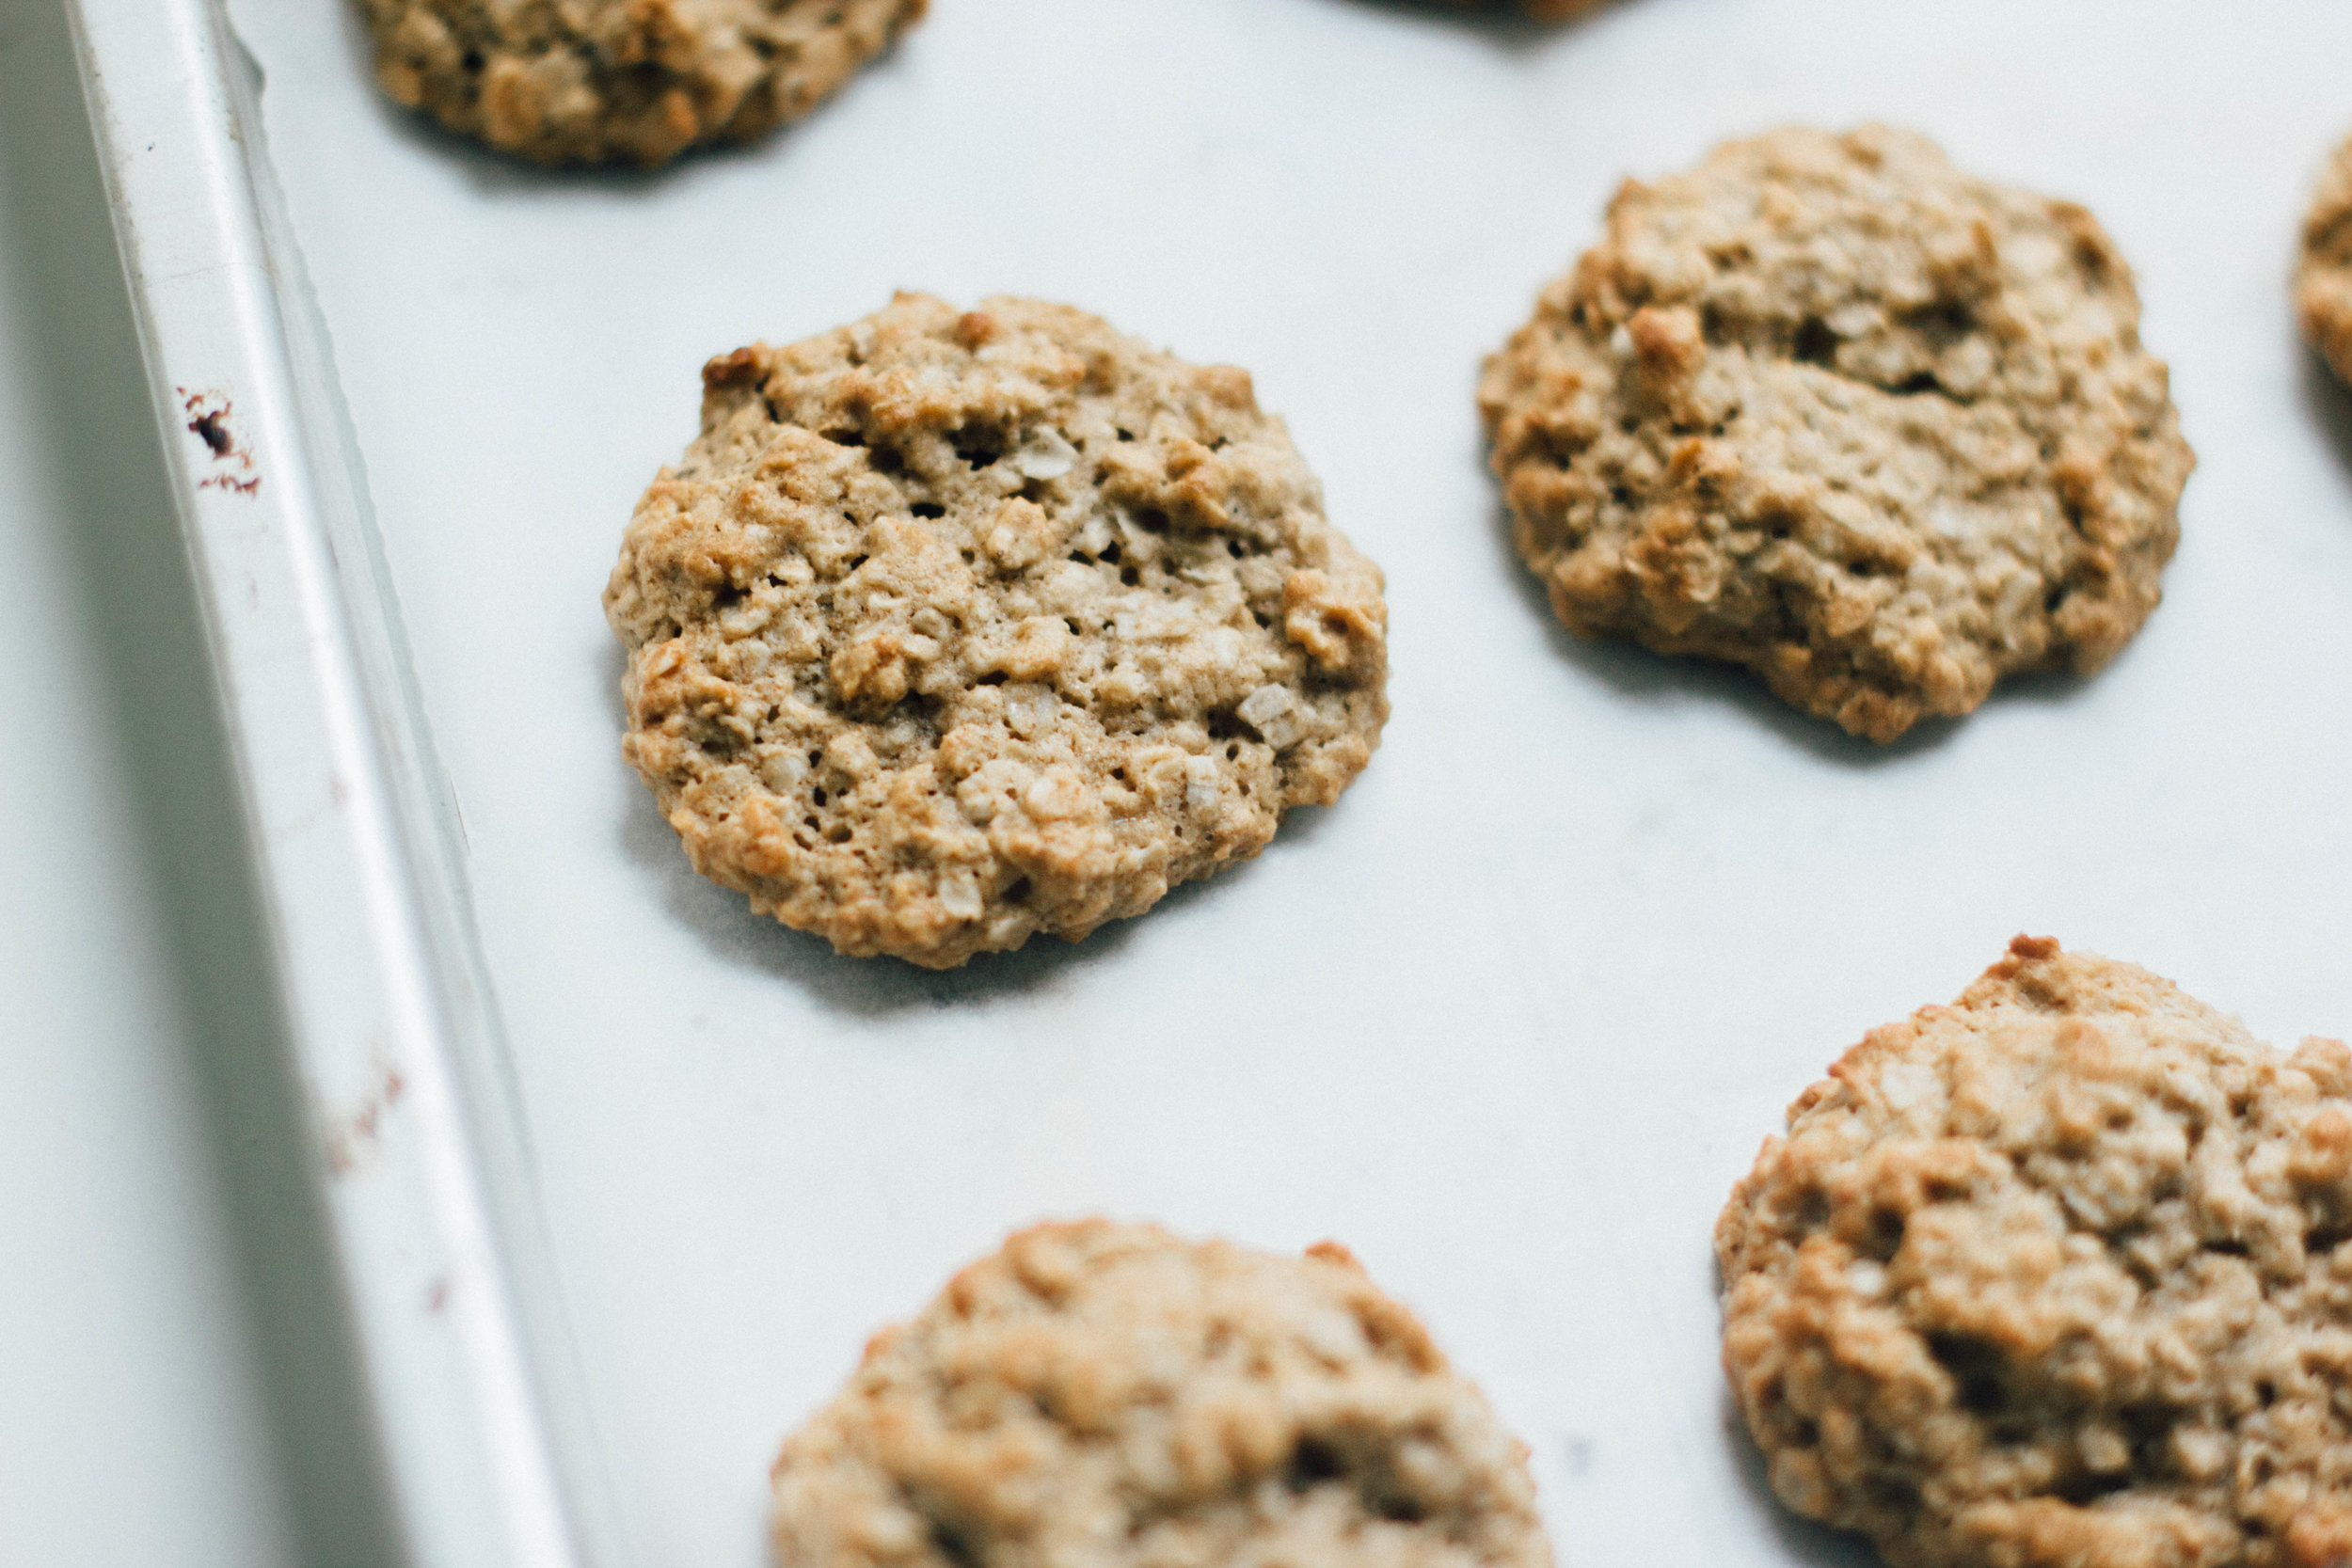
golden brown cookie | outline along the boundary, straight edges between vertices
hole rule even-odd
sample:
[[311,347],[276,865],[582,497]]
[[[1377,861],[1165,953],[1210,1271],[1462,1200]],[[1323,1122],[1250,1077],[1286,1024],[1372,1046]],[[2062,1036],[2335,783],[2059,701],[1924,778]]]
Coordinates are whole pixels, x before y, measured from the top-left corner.
[[961,1273],[916,1319],[876,1336],[850,1384],[784,1447],[773,1469],[775,1553],[781,1568],[1550,1568],[1525,1452],[1406,1310],[1378,1291],[1345,1250],[1328,1242],[1294,1259],[1216,1243],[1186,1243],[1154,1227],[1093,1221],[1027,1229]]
[[1793,128],[1721,147],[1693,173],[1618,191],[1603,242],[1543,293],[1534,318],[1487,364],[1479,395],[1518,547],[1571,630],[1748,665],[1788,702],[1883,742],[1926,716],[1969,713],[2005,673],[2046,668],[2095,672],[2123,647],[2159,599],[2158,572],[2177,543],[2176,503],[2193,461],[2168,394],[2166,368],[2141,347],[2131,272],[2087,211],[1964,176],[1921,136],[1871,126],[1841,135]]
[[939,968],[1048,932],[1073,940],[1263,848],[1290,807],[1330,803],[1368,761],[1386,716],[1386,614],[1380,572],[1325,520],[1319,484],[1241,370],[1186,365],[1070,308],[998,297],[967,313],[926,296],[902,295],[876,316],[787,348],[743,348],[706,367],[702,435],[640,501],[605,600],[628,656],[627,751],[703,874],[749,895],[755,908],[856,955],[890,954]]
[[2296,293],[2298,314],[2307,339],[2326,358],[2338,376],[2352,381],[2352,138],[2337,147],[2322,178],[2305,223]]
[[1954,1004],[1870,1033],[1797,1101],[1721,1216],[1715,1239],[1725,1295],[1724,1365],[1780,1499],[1804,1515],[1867,1533],[1895,1568],[2328,1568],[2352,1558],[2352,1053],[2336,1040],[2308,1039],[2289,1056],[2144,970],[2024,937]]
[[744,141],[806,114],[923,15],[928,0],[361,0],[375,41],[378,80],[393,100],[503,151],[546,164],[662,164],[691,145]]

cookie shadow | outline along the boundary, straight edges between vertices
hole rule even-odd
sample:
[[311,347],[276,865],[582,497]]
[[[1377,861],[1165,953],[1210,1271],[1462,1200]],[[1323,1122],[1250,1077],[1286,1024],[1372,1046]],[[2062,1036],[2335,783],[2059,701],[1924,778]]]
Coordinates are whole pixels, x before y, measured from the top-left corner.
[[[1164,920],[1252,874],[1267,858],[1311,844],[1326,831],[1330,810],[1300,806],[1286,814],[1275,839],[1260,856],[1202,879],[1180,884],[1143,914],[1108,923],[1076,942],[1040,933],[1014,952],[978,954],[958,969],[934,972],[892,957],[854,958],[837,954],[827,941],[752,911],[745,896],[696,874],[648,791],[617,758],[628,798],[615,832],[622,853],[654,888],[670,917],[693,933],[714,958],[792,986],[836,1014],[871,1021],[925,1009],[984,1007],[997,1000],[1052,992],[1072,985],[1082,971],[1118,959],[1146,921]],[[613,734],[622,734],[626,721],[618,698],[624,658],[616,646],[603,655]]]
[[1824,1568],[1877,1568],[1881,1560],[1866,1537],[1854,1532],[1833,1529],[1792,1513],[1772,1492],[1765,1458],[1751,1437],[1728,1391],[1721,1397],[1720,1422],[1743,1492],[1754,1514],[1771,1530],[1787,1560]]
[[[1659,655],[1628,641],[1583,638],[1566,628],[1554,613],[1541,582],[1523,563],[1512,541],[1508,508],[1497,503],[1492,513],[1492,531],[1502,566],[1525,610],[1544,626],[1550,648],[1563,661],[1625,697],[1647,703],[1681,702],[1691,698],[1732,707],[1790,744],[1825,761],[1858,769],[1875,768],[1914,758],[1947,744],[1964,721],[1940,718],[1922,720],[1893,742],[1882,744],[1848,733],[1832,721],[1805,714],[1776,696],[1746,669],[1724,661]],[[2021,675],[2003,682],[1993,700],[2022,694],[2029,700],[2062,701],[2082,685],[2078,677],[2060,675]]]
[[2337,377],[2323,356],[2297,335],[2294,351],[2299,366],[2305,403],[2341,466],[2352,472],[2352,389]]

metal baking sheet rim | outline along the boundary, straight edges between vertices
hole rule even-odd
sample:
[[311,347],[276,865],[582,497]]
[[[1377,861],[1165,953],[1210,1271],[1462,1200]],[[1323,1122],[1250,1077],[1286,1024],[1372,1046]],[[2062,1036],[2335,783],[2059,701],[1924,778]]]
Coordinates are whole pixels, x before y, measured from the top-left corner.
[[257,71],[215,0],[69,0],[80,69],[241,787],[290,1037],[312,1117],[309,1154],[336,1252],[404,1556],[421,1568],[559,1568],[621,1560],[617,1529],[539,1216],[508,1060],[475,935],[458,847],[463,831],[429,743],[326,336],[262,139]]

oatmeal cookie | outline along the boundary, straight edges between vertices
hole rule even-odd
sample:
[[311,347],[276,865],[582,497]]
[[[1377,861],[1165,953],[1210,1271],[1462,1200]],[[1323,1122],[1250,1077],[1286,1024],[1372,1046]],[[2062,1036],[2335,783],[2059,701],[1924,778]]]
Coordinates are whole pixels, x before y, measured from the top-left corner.
[[939,968],[1048,932],[1074,940],[1263,847],[1291,806],[1330,803],[1368,761],[1385,718],[1386,616],[1380,572],[1325,520],[1318,483],[1242,370],[1187,365],[1070,308],[998,297],[967,313],[926,296],[902,295],[876,316],[787,348],[746,347],[707,365],[701,436],[640,501],[604,602],[628,653],[626,747],[700,872],[750,895],[754,908],[859,956],[886,953]]
[[2299,317],[2307,339],[2326,358],[2338,376],[2352,382],[2352,139],[2338,146],[2324,174],[2305,223],[2296,293]]
[[1870,1033],[1797,1101],[1723,1213],[1715,1239],[1725,1293],[1724,1359],[1737,1401],[1782,1500],[1802,1514],[1867,1533],[1895,1568],[2332,1568],[2352,1559],[2352,1051],[2315,1037],[2285,1055],[2145,970],[2024,937],[1954,1004]]
[[660,165],[691,145],[745,141],[806,114],[924,14],[928,0],[361,0],[375,41],[378,80],[391,99],[503,151],[542,163]]
[[2158,572],[2177,543],[2176,503],[2193,462],[2169,398],[2166,367],[2142,349],[2131,272],[2087,211],[1961,175],[1924,137],[1872,126],[1841,135],[1791,128],[1717,149],[1694,173],[1618,191],[1603,242],[1543,293],[1534,315],[1486,365],[1479,396],[1518,547],[1571,630],[1749,665],[1786,701],[1883,742],[1922,718],[1972,711],[2004,673],[2043,668],[2095,672],[2123,647],[2159,599]]
[[1476,1388],[1452,1371],[1422,1328],[1333,1243],[1289,1259],[1220,1243],[1186,1243],[1154,1227],[1090,1222],[1033,1227],[959,1275],[915,1320],[877,1336],[846,1388],[785,1445],[773,1469],[775,1551],[781,1568],[1550,1568],[1523,1447],[1503,1430]]

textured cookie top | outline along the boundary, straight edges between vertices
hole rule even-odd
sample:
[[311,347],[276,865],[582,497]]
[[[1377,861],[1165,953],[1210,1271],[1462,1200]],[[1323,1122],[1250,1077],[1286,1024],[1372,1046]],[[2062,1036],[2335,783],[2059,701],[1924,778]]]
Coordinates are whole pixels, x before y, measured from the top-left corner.
[[661,164],[693,144],[745,140],[803,115],[924,14],[928,0],[362,0],[374,37],[379,82],[395,102],[428,112],[450,130],[537,162]]
[[1925,138],[1872,126],[1842,135],[1792,128],[1720,148],[1692,175],[1623,187],[1610,205],[1606,239],[1542,295],[1534,316],[1487,365],[1479,394],[1518,546],[1571,629],[1750,665],[1786,700],[1883,742],[1926,716],[1967,713],[2005,673],[2044,667],[2094,671],[2122,647],[2159,599],[2157,573],[2177,542],[2176,501],[2191,466],[2160,363],[2141,349],[2131,273],[2088,212],[1961,175]]
[[1716,1242],[1725,1292],[1724,1364],[1780,1498],[1804,1514],[1869,1533],[1890,1564],[2045,1568],[2324,1568],[2352,1560],[2352,1052],[2314,1038],[2288,1057],[2146,971],[2023,937],[1960,1001],[1869,1034],[1797,1101],[1719,1220]]
[[914,1321],[877,1336],[846,1389],[785,1445],[772,1472],[779,1568],[1549,1568],[1523,1447],[1502,1430],[1476,1388],[1451,1371],[1422,1328],[1332,1243],[1288,1259],[1217,1243],[1188,1244],[1155,1227],[1094,1222],[1031,1228],[961,1274]]
[[605,604],[627,652],[628,753],[704,874],[750,895],[755,908],[856,955],[888,953],[940,968],[1046,930],[1073,940],[1263,847],[1290,806],[1330,803],[1368,760],[1385,717],[1385,616],[1380,573],[1325,521],[1318,483],[1240,370],[1184,365],[1071,308],[998,297],[965,314],[929,297],[904,295],[872,318],[787,348],[745,348],[707,366],[702,435],[639,502]]
[[2352,381],[2352,139],[2337,148],[2324,174],[2304,226],[2302,249],[2296,282],[2296,305],[2305,334],[2340,377]]

